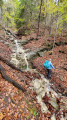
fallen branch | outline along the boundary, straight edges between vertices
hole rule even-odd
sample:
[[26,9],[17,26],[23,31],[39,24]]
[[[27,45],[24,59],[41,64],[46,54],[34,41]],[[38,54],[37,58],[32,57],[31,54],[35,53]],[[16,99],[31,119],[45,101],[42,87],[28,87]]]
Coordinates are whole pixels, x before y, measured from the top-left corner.
[[16,87],[24,92],[27,90],[24,88],[19,84],[15,81],[6,75],[5,69],[1,66],[3,65],[0,65],[0,72],[3,78],[7,81],[11,83]]
[[13,65],[15,64],[13,64],[9,61],[1,56],[0,55],[0,60],[7,64],[8,65],[12,68],[21,72],[24,72],[15,66]]
[[63,67],[61,68],[67,71],[67,67]]

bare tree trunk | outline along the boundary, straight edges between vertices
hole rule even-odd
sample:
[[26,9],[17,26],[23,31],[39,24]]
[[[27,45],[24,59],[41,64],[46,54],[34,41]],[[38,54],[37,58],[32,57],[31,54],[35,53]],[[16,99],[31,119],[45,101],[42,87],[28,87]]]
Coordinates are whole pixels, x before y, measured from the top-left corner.
[[1,21],[1,7],[0,9],[0,23]]
[[2,23],[2,7],[0,7],[0,23]]
[[[40,10],[38,18],[38,32],[39,34],[40,23],[40,19],[41,13],[42,1],[42,0],[41,1],[40,6]],[[38,34],[37,35],[38,37]]]
[[56,39],[57,32],[58,26],[58,20],[56,20],[56,32],[54,36],[53,48],[54,48]]
[[50,24],[49,35],[53,34],[52,33],[52,29],[53,21],[53,15],[51,13],[51,19]]
[[53,47],[53,50],[55,45],[55,40],[56,36],[54,34],[54,38]]

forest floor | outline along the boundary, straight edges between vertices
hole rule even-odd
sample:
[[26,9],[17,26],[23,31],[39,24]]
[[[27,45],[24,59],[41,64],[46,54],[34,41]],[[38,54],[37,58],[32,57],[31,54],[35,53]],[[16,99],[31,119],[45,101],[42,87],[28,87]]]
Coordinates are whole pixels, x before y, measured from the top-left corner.
[[[56,89],[60,92],[66,92],[67,86],[67,35],[66,37],[67,33],[64,33],[64,35],[56,36],[55,47],[53,49],[49,50],[48,51],[44,53],[43,57],[41,56],[40,56],[33,60],[33,64],[34,68],[35,68],[46,77],[47,77],[47,72],[44,67],[43,64],[45,61],[46,60],[50,59],[50,57],[55,68],[56,69],[51,71],[53,71],[52,77],[50,81],[54,83],[56,87]],[[36,39],[32,41],[24,46],[26,50],[27,49],[31,49],[31,51],[33,51],[38,48],[47,47],[45,46],[49,47],[47,46],[51,47],[53,44],[54,40],[53,39],[55,38],[51,37],[49,37],[44,35],[42,36],[37,40]],[[36,37],[35,38],[36,34],[32,35],[34,36],[35,39]],[[66,94],[67,96],[67,93]]]
[[[30,85],[31,80],[32,82],[32,77],[34,81],[36,77],[38,79],[41,77],[36,73],[32,73],[28,71],[29,72],[21,72],[17,70],[13,69],[5,63],[4,62],[0,60],[0,65],[2,65],[5,69],[7,75],[11,78],[16,81],[24,87],[27,91],[23,93],[23,92],[15,87],[10,83],[4,79],[2,77],[0,73],[0,120],[51,120],[50,118],[51,114],[46,114],[41,112],[41,109],[39,104],[36,99],[36,93],[35,93],[29,89]],[[66,91],[67,89],[67,80],[66,82],[67,76],[67,71],[66,67],[67,63],[66,64],[67,58],[66,53],[67,55],[67,49],[66,36],[58,36],[60,37],[56,37],[56,43],[54,49],[50,49],[52,50],[46,52],[43,57],[38,57],[33,60],[33,66],[42,74],[43,74],[45,78],[47,75],[46,71],[43,66],[44,61],[49,58],[53,59],[52,60],[53,66],[54,64],[55,69],[53,72],[52,77],[50,81],[55,85],[57,91],[62,93],[62,91],[64,95],[67,95]],[[37,41],[36,39],[25,45],[24,48],[26,49],[30,48],[32,52],[33,51],[37,48],[39,48],[47,45],[48,46],[50,41],[50,45],[53,44],[53,37],[41,36]],[[4,41],[6,40],[4,35],[3,31],[0,31],[0,56],[1,56],[9,60],[10,60],[12,52],[12,50],[6,45],[2,42],[1,41],[1,40]],[[26,37],[22,37],[22,39],[25,38],[33,37],[36,38],[36,34],[32,34],[32,35]],[[60,120],[61,119],[57,117],[56,120]],[[52,109],[51,107],[50,110]]]

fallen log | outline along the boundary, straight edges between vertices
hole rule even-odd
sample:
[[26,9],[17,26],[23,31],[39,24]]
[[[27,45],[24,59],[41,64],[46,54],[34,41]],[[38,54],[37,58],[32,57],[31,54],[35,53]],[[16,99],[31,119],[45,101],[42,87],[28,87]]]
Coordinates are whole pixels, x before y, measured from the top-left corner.
[[19,84],[8,76],[7,76],[4,68],[1,64],[0,67],[0,72],[3,78],[7,81],[11,83],[16,87],[24,92],[27,90],[24,88]]
[[8,65],[12,68],[21,72],[24,72],[15,66],[13,65],[15,64],[13,64],[9,61],[3,57],[1,56],[0,55],[0,60],[7,64]]

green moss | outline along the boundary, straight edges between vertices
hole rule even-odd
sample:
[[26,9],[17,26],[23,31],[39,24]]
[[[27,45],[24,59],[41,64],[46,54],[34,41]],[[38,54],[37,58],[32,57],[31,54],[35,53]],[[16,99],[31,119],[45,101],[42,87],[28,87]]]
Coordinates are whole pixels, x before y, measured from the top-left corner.
[[27,119],[29,119],[29,116],[27,116]]
[[25,65],[26,66],[23,66],[22,70],[25,69],[23,70],[27,69],[27,65]]
[[60,81],[63,81],[63,76],[61,76],[60,79]]
[[31,93],[28,91],[26,91],[26,94],[29,95]]
[[21,95],[22,95],[22,90],[18,90],[18,94]]
[[35,120],[36,120],[37,115],[38,116],[37,110],[34,106],[30,111],[32,115],[33,114],[35,116]]

